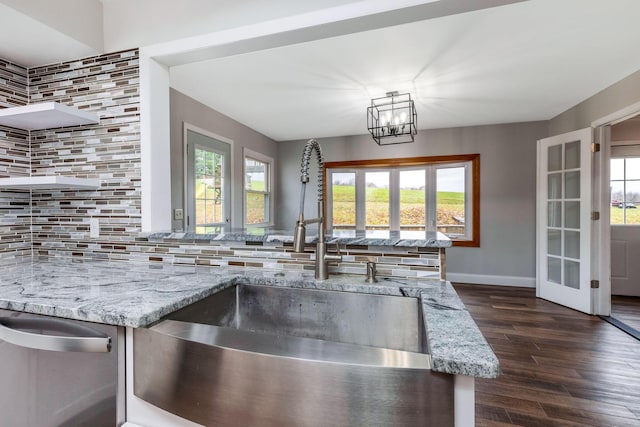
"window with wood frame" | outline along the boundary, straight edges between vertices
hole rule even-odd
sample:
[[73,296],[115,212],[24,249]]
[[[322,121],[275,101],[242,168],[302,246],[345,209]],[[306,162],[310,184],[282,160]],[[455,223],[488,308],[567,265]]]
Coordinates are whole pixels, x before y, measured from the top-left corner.
[[325,181],[327,190],[326,213],[328,228],[338,230],[439,231],[452,239],[454,246],[479,246],[479,154],[333,162],[325,162]]

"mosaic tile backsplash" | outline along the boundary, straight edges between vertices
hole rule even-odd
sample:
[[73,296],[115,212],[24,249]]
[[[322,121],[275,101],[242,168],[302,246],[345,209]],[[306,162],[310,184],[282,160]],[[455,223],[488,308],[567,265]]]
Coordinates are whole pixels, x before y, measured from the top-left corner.
[[[31,215],[29,193],[0,190],[0,258],[31,255],[31,237],[30,233]],[[23,176],[29,176],[29,150],[29,132],[8,127],[0,126],[0,177]],[[27,86],[28,70],[15,64],[0,59],[0,108],[26,105],[28,100]]]
[[[101,122],[97,125],[61,128],[30,132],[0,127],[0,173],[1,177],[15,176],[62,175],[100,179],[102,186],[98,190],[66,191],[0,192],[1,225],[0,230],[0,258],[34,255],[46,255],[54,257],[82,257],[117,260],[222,266],[238,266],[284,270],[314,270],[314,255],[312,246],[303,254],[294,253],[289,243],[278,243],[156,239],[141,233],[141,202],[140,187],[141,173],[139,105],[139,57],[136,49],[28,69],[0,60],[0,108],[50,101],[56,101],[98,114]],[[367,261],[377,261],[379,276],[438,278],[438,249],[348,245],[343,251],[343,262],[331,267],[332,272],[365,274]],[[97,218],[100,225],[100,238],[90,238],[90,218]]]

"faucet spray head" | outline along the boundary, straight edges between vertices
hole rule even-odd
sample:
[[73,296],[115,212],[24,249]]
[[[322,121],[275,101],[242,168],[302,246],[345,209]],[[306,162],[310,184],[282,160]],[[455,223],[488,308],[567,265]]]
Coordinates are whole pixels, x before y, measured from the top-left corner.
[[294,231],[293,248],[294,252],[300,253],[305,251],[304,250],[306,234],[306,228],[301,214],[297,222]]

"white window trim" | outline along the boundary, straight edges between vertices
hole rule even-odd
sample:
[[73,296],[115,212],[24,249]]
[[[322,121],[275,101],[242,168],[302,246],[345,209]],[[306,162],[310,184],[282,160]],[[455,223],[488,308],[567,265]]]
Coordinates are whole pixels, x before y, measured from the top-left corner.
[[333,214],[332,173],[354,173],[356,190],[356,231],[362,231],[366,229],[365,198],[366,187],[365,182],[365,172],[390,171],[389,220],[390,231],[400,231],[399,172],[405,170],[425,170],[425,188],[434,190],[425,192],[425,227],[427,231],[437,231],[437,197],[436,178],[438,169],[464,167],[465,171],[465,231],[464,235],[448,234],[452,238],[463,241],[471,241],[473,237],[473,180],[472,160],[457,161],[419,165],[379,167],[362,167],[344,168],[340,167],[327,169],[327,207],[326,212],[327,224],[333,225]]
[[[244,227],[259,227],[272,226],[274,223],[274,188],[273,184],[274,174],[274,159],[261,153],[252,150],[247,148],[243,148],[243,159],[242,163],[243,171],[243,183],[242,185],[243,191],[242,195],[243,199],[243,212],[242,219]],[[247,158],[265,163],[268,165],[267,182],[267,191],[262,192],[246,189],[246,172],[245,167]],[[268,201],[267,222],[258,224],[247,224],[246,221],[247,205],[246,207],[247,192],[267,195]]]

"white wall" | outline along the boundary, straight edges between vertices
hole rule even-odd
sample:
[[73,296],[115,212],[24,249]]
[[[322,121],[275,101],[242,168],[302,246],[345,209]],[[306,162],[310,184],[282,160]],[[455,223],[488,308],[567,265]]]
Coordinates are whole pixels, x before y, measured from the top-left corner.
[[[547,136],[547,122],[530,122],[517,124],[495,125],[419,131],[415,143],[380,147],[367,135],[319,139],[326,161],[333,161],[479,153],[481,174],[480,201],[481,244],[479,248],[452,248],[447,251],[447,270],[452,280],[533,286],[535,274],[535,212],[536,190],[536,141]],[[300,185],[300,158],[306,141],[278,142],[278,158],[280,163],[279,194],[277,209],[278,227],[293,230],[298,210]],[[311,183],[308,189],[305,216],[315,216],[315,184]],[[312,178],[316,175],[312,168]]]
[[[242,227],[243,201],[243,147],[276,159],[277,153],[276,143],[271,139],[171,88],[170,92],[171,140],[171,193],[172,209],[183,208],[183,178],[184,174],[183,143],[183,122],[185,122],[233,141],[232,192],[232,222],[234,227]],[[172,229],[182,229],[183,225],[181,221],[172,220]],[[274,160],[275,181],[277,182],[278,170],[278,161]]]
[[549,135],[556,135],[584,128],[590,126],[593,121],[600,119],[638,102],[640,102],[640,70],[625,78],[594,95],[582,102],[553,118],[549,122]]

